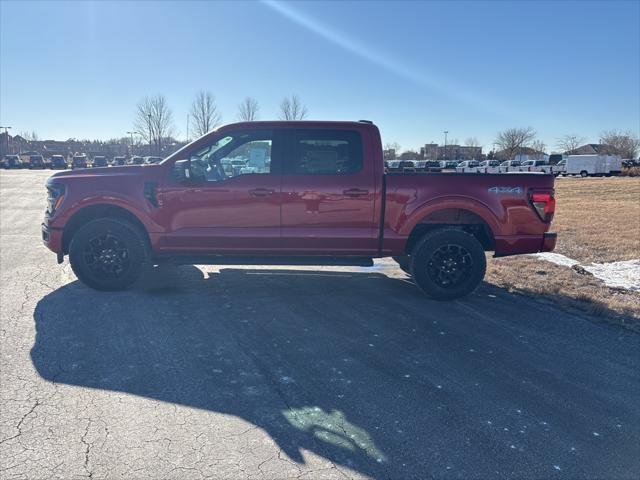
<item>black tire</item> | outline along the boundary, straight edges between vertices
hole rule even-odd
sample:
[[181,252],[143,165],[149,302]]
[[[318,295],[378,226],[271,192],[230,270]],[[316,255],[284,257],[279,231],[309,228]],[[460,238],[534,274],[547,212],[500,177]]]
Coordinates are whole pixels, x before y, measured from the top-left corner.
[[486,271],[486,259],[483,247],[475,237],[459,229],[451,228],[438,229],[430,232],[420,239],[413,249],[411,256],[411,272],[415,282],[425,294],[434,299],[443,301],[452,300],[463,297],[473,292],[483,279]]
[[588,177],[589,175],[587,171],[581,171],[580,174],[581,177],[584,178]]
[[69,251],[69,258],[71,266],[78,279],[88,286],[97,290],[108,291],[123,290],[135,283],[143,272],[148,262],[149,256],[147,241],[139,228],[127,221],[115,218],[100,218],[89,222],[78,229],[71,241]]
[[400,256],[392,257],[392,258],[399,266],[399,268],[409,275],[411,275],[411,261],[409,256],[407,255],[403,255],[405,256]]

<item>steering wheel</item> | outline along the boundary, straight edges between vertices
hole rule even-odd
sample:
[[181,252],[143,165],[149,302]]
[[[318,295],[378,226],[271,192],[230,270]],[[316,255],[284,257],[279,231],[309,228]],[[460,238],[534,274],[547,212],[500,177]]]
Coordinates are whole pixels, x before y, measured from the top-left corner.
[[210,162],[209,167],[209,174],[208,176],[214,181],[218,181],[223,180],[227,178],[226,174],[221,164],[219,163],[211,164]]

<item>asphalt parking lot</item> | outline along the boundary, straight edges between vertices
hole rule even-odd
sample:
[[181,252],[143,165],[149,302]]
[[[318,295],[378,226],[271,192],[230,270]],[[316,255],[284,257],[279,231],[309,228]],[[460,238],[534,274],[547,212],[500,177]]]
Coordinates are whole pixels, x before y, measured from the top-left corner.
[[7,171],[0,172],[1,331],[0,335],[0,478],[354,478],[640,478],[640,335],[557,309],[551,305],[485,285],[466,300],[442,304],[425,299],[392,262],[380,262],[372,269],[346,268],[167,267],[155,271],[144,284],[128,292],[108,293],[92,291],[76,281],[67,262],[60,266],[40,241],[40,224],[45,202],[44,180],[53,172]]

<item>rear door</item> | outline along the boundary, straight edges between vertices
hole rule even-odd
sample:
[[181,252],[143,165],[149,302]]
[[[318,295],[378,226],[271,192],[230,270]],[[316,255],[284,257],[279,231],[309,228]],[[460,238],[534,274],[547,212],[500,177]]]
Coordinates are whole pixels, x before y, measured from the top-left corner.
[[375,213],[375,201],[378,187],[372,147],[367,140],[366,132],[356,129],[299,128],[285,131],[288,142],[283,161],[281,221],[282,249],[290,253],[328,255],[334,254],[359,255],[374,255],[378,248],[378,234]]

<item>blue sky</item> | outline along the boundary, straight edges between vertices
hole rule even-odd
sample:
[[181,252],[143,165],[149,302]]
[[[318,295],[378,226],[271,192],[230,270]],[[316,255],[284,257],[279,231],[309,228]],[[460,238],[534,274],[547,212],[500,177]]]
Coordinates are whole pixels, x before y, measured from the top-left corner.
[[172,109],[178,137],[185,137],[188,109],[198,89],[207,89],[214,93],[225,123],[237,120],[237,104],[248,95],[260,101],[260,119],[277,119],[279,102],[285,95],[297,94],[308,107],[310,119],[371,119],[380,126],[384,142],[399,142],[405,150],[432,141],[442,143],[444,129],[461,142],[473,136],[489,149],[498,130],[515,126],[532,126],[552,150],[558,136],[575,132],[595,142],[603,130],[616,128],[640,132],[640,1],[525,2],[215,2],[38,2],[1,0],[0,7],[0,124],[13,126],[12,133],[35,130],[41,138],[107,138],[123,136],[131,128],[136,104],[143,96],[164,93]]

